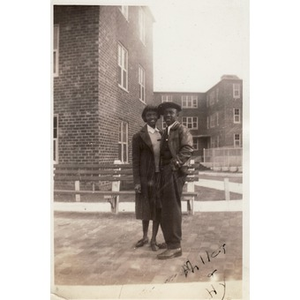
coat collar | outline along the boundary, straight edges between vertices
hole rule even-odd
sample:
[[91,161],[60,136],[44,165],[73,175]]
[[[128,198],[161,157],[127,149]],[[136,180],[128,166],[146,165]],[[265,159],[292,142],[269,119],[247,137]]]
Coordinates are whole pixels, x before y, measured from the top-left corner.
[[[176,130],[180,125],[181,124],[177,121],[176,121],[170,125],[170,130],[169,128],[170,132],[172,130]],[[167,129],[167,127],[165,130],[165,134]],[[171,132],[167,133],[170,134],[170,133]]]
[[150,137],[148,133],[147,127],[147,123],[141,130],[140,133],[140,135],[142,139],[151,150],[153,151],[153,149]]
[[175,121],[175,122],[171,124],[171,126],[170,130],[176,130],[179,126],[180,125],[179,121]]

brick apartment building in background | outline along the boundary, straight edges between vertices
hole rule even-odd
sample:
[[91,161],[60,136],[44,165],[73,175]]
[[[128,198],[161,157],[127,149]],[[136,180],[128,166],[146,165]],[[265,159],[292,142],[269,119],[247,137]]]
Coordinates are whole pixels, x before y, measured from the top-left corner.
[[[242,92],[243,88],[241,79],[233,75],[224,75],[219,82],[206,92],[202,93],[197,92],[193,93],[189,92],[155,92],[155,104],[167,101],[171,101],[180,104],[182,108],[180,116],[181,122],[189,128],[193,136],[195,152],[193,156],[198,156],[203,157],[204,149],[217,148],[238,148],[242,147],[242,110],[243,96]],[[161,124],[163,128],[163,119]]]
[[131,156],[131,139],[134,133],[138,131],[144,123],[141,117],[141,113],[146,104],[153,104],[153,48],[152,27],[154,19],[148,7],[134,6],[76,6],[54,5],[53,10],[54,23],[53,34],[53,141],[54,163],[64,164],[112,162],[118,160],[129,163]]
[[[182,105],[181,122],[189,128],[194,138],[195,155],[203,162],[204,149],[242,147],[242,80],[232,75],[224,75],[219,82],[207,91],[202,93],[178,92],[153,92],[153,43],[152,28],[154,19],[148,7],[134,6],[76,6],[57,5],[53,7],[54,26],[53,31],[53,147],[54,163],[65,164],[82,164],[109,163],[118,160],[131,163],[131,138],[144,124],[141,113],[146,104],[158,104],[164,101],[172,101]],[[158,123],[159,127],[164,127],[162,118]]]

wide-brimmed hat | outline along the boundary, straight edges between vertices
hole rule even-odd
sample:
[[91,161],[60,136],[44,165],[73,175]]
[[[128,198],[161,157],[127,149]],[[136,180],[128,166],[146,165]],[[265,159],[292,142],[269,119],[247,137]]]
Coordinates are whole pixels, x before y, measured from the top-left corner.
[[168,108],[173,108],[177,110],[179,113],[181,110],[181,106],[175,103],[171,102],[164,102],[159,105],[158,106],[158,112],[161,116],[162,115],[164,114],[164,110]]

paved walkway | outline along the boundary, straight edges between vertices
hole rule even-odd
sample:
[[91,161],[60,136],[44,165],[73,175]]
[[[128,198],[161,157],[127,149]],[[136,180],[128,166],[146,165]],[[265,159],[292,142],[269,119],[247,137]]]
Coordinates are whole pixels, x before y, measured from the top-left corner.
[[[196,212],[194,216],[183,214],[183,256],[178,258],[164,261],[159,260],[155,257],[159,252],[153,252],[148,245],[141,248],[135,248],[134,244],[141,236],[141,222],[137,220],[132,212],[124,212],[117,215],[109,213],[99,213],[55,212],[53,220],[54,252],[53,263],[54,285],[52,292],[57,295],[70,299],[116,299],[120,298],[137,299],[158,299],[157,294],[159,298],[180,299],[211,299],[209,292],[213,290],[219,293],[212,292],[213,299],[221,299],[222,292],[226,292],[226,299],[235,299],[242,298],[242,212],[238,211],[232,212]],[[158,242],[163,242],[163,238],[160,230],[158,237]],[[224,287],[224,275],[226,290]],[[178,287],[179,291],[175,292]]]

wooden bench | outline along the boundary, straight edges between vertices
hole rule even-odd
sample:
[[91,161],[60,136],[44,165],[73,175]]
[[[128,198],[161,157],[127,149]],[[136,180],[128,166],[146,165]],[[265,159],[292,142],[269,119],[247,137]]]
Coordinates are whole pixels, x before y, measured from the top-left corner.
[[[135,196],[135,190],[121,190],[121,182],[133,182],[132,165],[130,164],[59,164],[54,166],[54,183],[63,182],[70,182],[75,185],[75,189],[54,189],[54,194],[68,194],[75,195],[75,202],[81,202],[81,195],[87,195],[91,194],[96,195],[103,195],[104,199],[110,203],[112,212],[117,214],[119,211],[119,196],[124,195],[130,195]],[[196,173],[192,165],[189,169],[189,173],[187,177],[186,190],[182,194],[182,201],[187,201],[187,211],[190,215],[194,213],[194,201],[197,196],[194,189],[194,181],[199,180],[195,175]],[[95,184],[100,182],[111,184],[111,190],[95,190]],[[81,190],[81,183],[92,183],[92,187],[91,190]]]

